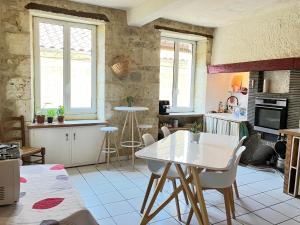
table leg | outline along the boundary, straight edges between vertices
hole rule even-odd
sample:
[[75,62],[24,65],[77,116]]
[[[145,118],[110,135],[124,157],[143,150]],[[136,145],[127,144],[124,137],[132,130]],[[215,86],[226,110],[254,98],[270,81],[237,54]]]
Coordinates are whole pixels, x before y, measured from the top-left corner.
[[135,111],[134,113],[134,117],[138,131],[139,139],[140,142],[142,142],[142,138],[140,128],[139,130],[139,125],[136,115]]
[[194,211],[197,218],[199,224],[204,224],[201,213],[197,205],[197,201],[191,190],[189,186],[189,184],[186,180],[185,175],[180,164],[176,164],[176,168],[180,178],[182,184],[190,201],[193,211]]
[[198,168],[192,167],[191,170],[193,178],[194,184],[195,182],[196,189],[196,193],[198,200],[198,201],[200,205],[203,222],[204,225],[209,225],[208,215],[206,206],[205,201],[203,195],[203,193],[201,183],[199,177],[199,173],[197,169]]
[[122,130],[120,141],[122,142],[123,140],[123,138],[125,130],[129,115],[129,112],[127,112],[124,124]]
[[[131,138],[132,144],[133,146],[134,139],[134,112],[129,113],[131,114]],[[135,151],[134,147],[132,147],[132,166],[134,169],[135,161]]]
[[163,173],[156,188],[149,204],[144,214],[143,213],[142,221],[141,219],[140,225],[145,225],[151,220],[150,213],[153,206],[157,197],[167,178],[167,175],[171,166],[171,163],[167,163],[166,165]]

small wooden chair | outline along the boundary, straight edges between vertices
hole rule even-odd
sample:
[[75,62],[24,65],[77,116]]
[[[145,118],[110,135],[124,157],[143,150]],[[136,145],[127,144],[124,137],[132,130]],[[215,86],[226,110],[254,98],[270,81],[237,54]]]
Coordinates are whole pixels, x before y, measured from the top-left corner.
[[24,116],[20,116],[18,117],[10,117],[3,121],[2,124],[2,141],[7,142],[16,142],[20,143],[21,157],[24,165],[25,164],[45,164],[45,148],[43,147],[30,147],[26,146],[25,135],[25,127]]

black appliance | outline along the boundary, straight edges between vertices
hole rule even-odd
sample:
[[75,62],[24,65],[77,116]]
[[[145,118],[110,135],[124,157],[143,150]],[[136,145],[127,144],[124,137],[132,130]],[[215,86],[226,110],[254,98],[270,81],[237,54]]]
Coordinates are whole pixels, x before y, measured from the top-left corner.
[[167,111],[168,108],[169,110],[170,106],[170,101],[168,100],[160,100],[159,103],[159,114],[162,115],[168,115],[169,113]]
[[278,130],[281,129],[285,129],[287,125],[287,99],[279,98],[270,98],[256,97],[255,102],[255,114],[254,129],[261,132],[278,135],[279,134]]

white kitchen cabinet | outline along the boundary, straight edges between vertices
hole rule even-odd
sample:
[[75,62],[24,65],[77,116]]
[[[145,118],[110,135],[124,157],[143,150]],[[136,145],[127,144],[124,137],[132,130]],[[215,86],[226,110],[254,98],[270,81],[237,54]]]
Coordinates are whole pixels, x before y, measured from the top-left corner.
[[[45,147],[46,151],[45,159],[46,163],[51,164],[62,164],[67,167],[92,164],[96,163],[100,149],[104,136],[100,131],[100,127],[104,125],[93,125],[89,126],[77,126],[42,128],[33,129],[29,129],[29,136],[30,146],[37,147]],[[100,157],[100,162],[104,162],[105,158],[104,154]]]
[[[99,126],[87,126],[85,127],[75,127],[71,129],[72,147],[72,165],[74,166],[87,164],[96,163],[99,153],[102,141],[103,141],[104,135],[102,135],[100,131]],[[101,160],[104,161],[104,158]]]

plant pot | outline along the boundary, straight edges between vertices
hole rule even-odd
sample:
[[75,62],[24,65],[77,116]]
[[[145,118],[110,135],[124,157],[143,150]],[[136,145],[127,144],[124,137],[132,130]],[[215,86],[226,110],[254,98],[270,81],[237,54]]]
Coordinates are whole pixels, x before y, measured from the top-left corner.
[[58,116],[57,119],[59,123],[63,123],[64,121],[64,116]]
[[47,122],[51,124],[52,122],[53,124],[53,117],[47,117]]
[[194,142],[199,143],[200,135],[200,133],[191,133],[191,141]]
[[37,115],[36,118],[38,124],[43,124],[45,121],[45,116],[43,115]]

